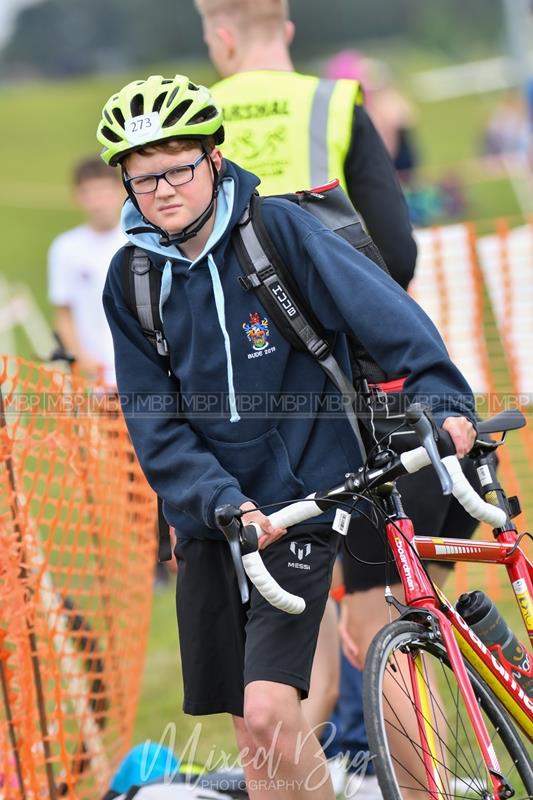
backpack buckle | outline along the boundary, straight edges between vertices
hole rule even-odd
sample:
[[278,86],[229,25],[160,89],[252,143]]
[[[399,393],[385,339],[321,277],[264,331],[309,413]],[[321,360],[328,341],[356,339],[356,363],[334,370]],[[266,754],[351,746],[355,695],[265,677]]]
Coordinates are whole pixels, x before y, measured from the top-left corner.
[[330,348],[328,344],[325,340],[318,338],[308,344],[308,348],[312,355],[316,358],[320,360],[325,357],[330,353]]
[[261,285],[261,281],[256,273],[251,273],[250,275],[244,276],[239,276],[238,279],[239,283],[244,291],[248,291],[256,288]]
[[161,331],[155,330],[155,338],[157,351],[159,355],[166,356],[168,355],[168,344],[166,340]]
[[260,284],[270,277],[276,275],[276,271],[274,267],[269,263],[267,266],[257,270],[257,275]]
[[149,259],[145,253],[134,255],[131,261],[131,270],[134,274],[141,275],[148,273],[151,269],[151,265]]

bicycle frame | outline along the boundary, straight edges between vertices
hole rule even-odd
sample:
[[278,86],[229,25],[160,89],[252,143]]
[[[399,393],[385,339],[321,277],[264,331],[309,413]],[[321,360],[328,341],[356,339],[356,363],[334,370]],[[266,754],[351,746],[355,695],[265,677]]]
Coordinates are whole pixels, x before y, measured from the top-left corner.
[[498,542],[460,540],[448,538],[427,538],[414,536],[413,545],[421,558],[437,561],[488,563],[497,564],[506,566],[507,572],[531,645],[533,646],[533,565],[521,549],[516,547],[518,537],[514,531],[506,531],[498,535]]
[[[461,652],[506,708],[527,737],[533,742],[533,699],[529,698],[505,667],[482,642],[452,606],[441,591],[434,588],[417,557],[439,561],[468,561],[505,564],[530,640],[533,634],[533,565],[516,544],[518,537],[513,529],[499,533],[498,542],[472,542],[459,539],[448,539],[416,537],[411,519],[400,517],[386,524],[387,538],[399,571],[405,595],[405,603],[409,608],[427,612],[428,619],[437,625],[447,651],[484,758],[493,780],[496,793],[503,784],[503,779],[462,659]],[[439,797],[439,785],[432,755],[431,731],[425,723],[424,714],[418,714],[418,724],[429,781],[430,797]],[[423,708],[425,700],[417,680],[417,660],[409,663],[412,686],[418,700],[417,708]],[[530,661],[533,665],[533,654]]]
[[[445,652],[454,674],[484,762],[493,784],[493,797],[511,797],[511,789],[501,771],[495,749],[486,727],[462,654],[502,703],[529,740],[533,743],[533,701],[509,671],[506,661],[500,662],[493,653],[498,647],[486,647],[430,579],[421,562],[422,558],[440,561],[472,561],[505,564],[529,638],[533,642],[533,565],[520,548],[518,536],[512,518],[520,511],[517,498],[508,500],[498,480],[489,453],[501,443],[477,441],[472,455],[481,487],[481,498],[465,479],[456,456],[445,454],[441,462],[435,443],[435,433],[423,408],[415,404],[409,407],[406,417],[423,445],[399,456],[386,450],[371,464],[345,476],[345,482],[324,492],[312,494],[270,515],[271,524],[287,528],[321,514],[333,504],[351,504],[362,495],[371,495],[384,514],[387,539],[396,563],[405,594],[405,605],[395,600],[389,588],[387,599],[398,608],[403,618],[411,617],[425,626],[424,643],[405,649],[430,800],[440,800],[444,794],[433,727],[430,720],[431,697],[423,677],[423,649],[434,639]],[[447,494],[452,493],[472,516],[493,526],[495,542],[473,542],[457,539],[415,537],[412,520],[406,517],[394,481],[402,475],[418,471],[431,461]],[[299,614],[306,608],[303,598],[288,592],[268,573],[258,553],[256,540],[261,528],[254,522],[242,527],[240,510],[228,505],[217,510],[217,524],[226,536],[232,550],[243,603],[248,599],[247,577],[272,606],[291,614]],[[510,419],[490,419],[482,433],[513,430],[525,423],[518,411]],[[439,442],[450,452],[444,433],[439,431]],[[525,676],[533,677],[531,665]]]

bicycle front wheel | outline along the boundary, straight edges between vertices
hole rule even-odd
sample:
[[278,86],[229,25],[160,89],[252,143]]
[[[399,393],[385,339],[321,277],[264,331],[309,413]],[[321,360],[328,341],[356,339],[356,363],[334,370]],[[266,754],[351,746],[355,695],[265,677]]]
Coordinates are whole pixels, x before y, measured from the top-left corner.
[[[370,749],[383,797],[387,800],[419,800],[426,798],[438,800],[472,799],[493,800],[493,787],[455,677],[442,644],[433,640],[430,630],[414,622],[398,620],[384,627],[373,640],[365,663],[363,696],[365,721]],[[533,764],[531,753],[510,721],[507,714],[487,686],[467,663],[468,673],[503,774],[514,791],[514,800],[528,800],[533,797]]]

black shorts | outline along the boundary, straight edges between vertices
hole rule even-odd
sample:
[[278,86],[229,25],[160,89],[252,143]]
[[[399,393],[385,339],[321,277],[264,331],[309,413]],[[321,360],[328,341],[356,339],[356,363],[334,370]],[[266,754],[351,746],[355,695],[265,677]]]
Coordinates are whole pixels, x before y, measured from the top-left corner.
[[[399,478],[396,484],[402,495],[402,503],[406,513],[413,521],[416,535],[438,537],[471,538],[478,524],[453,497],[443,497],[441,487],[433,467],[427,467],[417,473]],[[353,558],[347,550],[346,544],[355,555],[367,562],[384,562],[386,557],[385,531],[381,524],[381,536],[370,522],[354,514],[347,537],[347,541],[341,550],[342,554],[345,588],[348,593],[362,591],[379,586],[386,586],[386,572],[383,563],[375,566],[361,563]],[[473,465],[469,458],[462,462],[463,469],[470,483],[476,484],[477,479]],[[400,583],[400,578],[393,559],[387,573],[390,583]],[[454,562],[440,562],[440,566],[452,568]]]
[[261,552],[268,569],[284,589],[304,597],[307,609],[300,615],[290,615],[274,608],[252,587],[249,605],[242,605],[229,548],[225,541],[178,539],[175,550],[178,563],[177,592],[177,610],[184,688],[184,713],[199,715],[225,712],[243,716],[244,686],[253,681],[264,680],[295,686],[303,700],[308,694],[311,669],[321,620],[327,599],[336,552],[337,536],[328,525],[308,524],[290,529],[286,535]]

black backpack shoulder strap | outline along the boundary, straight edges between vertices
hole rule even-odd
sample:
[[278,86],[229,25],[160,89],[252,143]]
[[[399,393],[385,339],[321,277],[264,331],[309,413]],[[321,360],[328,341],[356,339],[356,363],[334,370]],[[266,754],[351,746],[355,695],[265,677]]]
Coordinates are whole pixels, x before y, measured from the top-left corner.
[[261,216],[261,197],[253,195],[238,224],[233,230],[232,239],[239,262],[246,275],[239,279],[244,290],[255,290],[260,300],[283,335],[296,349],[308,352],[320,365],[341,393],[346,413],[364,459],[366,451],[361,436],[355,410],[358,406],[358,395],[352,383],[343,372],[335,358],[315,316],[303,301],[291,274],[279,254],[267,232]]
[[[139,321],[146,337],[165,361],[168,369],[168,346],[163,333],[163,326],[159,310],[159,303],[162,273],[154,268],[148,256],[142,249],[128,245],[124,250],[124,255],[121,267],[122,275],[123,291],[127,306],[131,312]],[[158,561],[169,561],[172,557],[169,526],[163,514],[162,505],[162,500],[158,495],[157,500],[158,532]]]
[[245,274],[240,280],[242,287],[246,290],[253,289],[269,312],[276,326],[280,328],[284,336],[296,349],[309,352],[314,358],[319,359],[330,354],[330,347],[321,329],[320,324],[311,311],[306,309],[295,281],[281,258],[268,233],[262,219],[260,196],[253,195],[238,224],[234,229],[232,238],[240,264]]
[[168,358],[168,346],[163,333],[163,326],[159,310],[159,303],[162,274],[158,269],[154,268],[146,252],[137,247],[130,246],[125,248],[124,258],[122,264],[122,273],[124,294],[128,307],[134,316],[139,320],[144,334],[162,357]]

